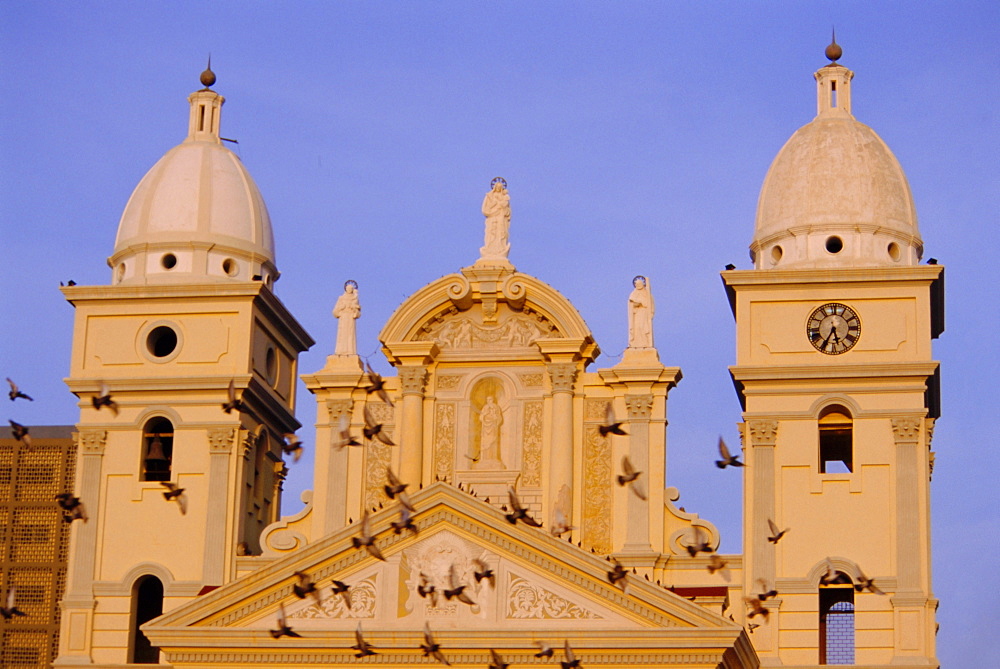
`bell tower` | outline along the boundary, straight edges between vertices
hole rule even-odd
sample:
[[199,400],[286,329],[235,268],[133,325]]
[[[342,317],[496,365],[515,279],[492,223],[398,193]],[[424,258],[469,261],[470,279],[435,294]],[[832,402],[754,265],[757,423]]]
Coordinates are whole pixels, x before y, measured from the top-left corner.
[[[191,94],[188,138],[165,154],[138,184],[123,212],[111,258],[111,285],[66,287],[63,294],[75,308],[73,351],[68,386],[80,398],[76,487],[90,520],[74,522],[57,666],[115,666],[158,662],[159,650],[152,647],[138,626],[195,596],[234,579],[237,555],[258,554],[261,530],[279,516],[279,495],[285,471],[281,447],[282,435],[300,427],[293,414],[298,355],[314,343],[271,290],[277,277],[270,220],[259,190],[240,160],[223,145],[219,133],[223,97],[211,89],[216,76],[208,69],[200,76],[204,88]],[[167,483],[184,490],[182,497],[167,500]],[[224,411],[231,394],[238,402]],[[93,399],[111,395],[103,404]]]
[[[756,616],[752,639],[763,665],[803,667],[830,664],[939,666],[935,656],[935,598],[931,587],[930,520],[931,437],[939,411],[939,364],[933,359],[931,343],[944,329],[942,266],[919,263],[923,248],[909,187],[899,164],[881,138],[851,115],[850,83],[854,74],[836,62],[842,51],[834,42],[826,51],[831,63],[817,71],[818,115],[789,139],[772,164],[761,191],[751,254],[756,269],[721,273],[736,321],[737,355],[731,373],[743,408],[744,486],[744,594],[750,596],[775,588],[777,596],[764,602],[771,613],[766,621]],[[789,532],[775,542],[768,521]]]

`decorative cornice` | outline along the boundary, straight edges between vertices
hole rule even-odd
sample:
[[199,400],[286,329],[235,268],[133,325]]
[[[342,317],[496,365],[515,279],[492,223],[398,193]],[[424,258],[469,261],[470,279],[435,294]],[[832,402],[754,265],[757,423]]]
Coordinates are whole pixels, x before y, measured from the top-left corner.
[[399,368],[399,375],[401,390],[403,395],[423,395],[426,381],[428,376],[426,368],[421,365],[416,367],[403,367]]
[[574,389],[574,384],[579,370],[576,364],[572,363],[550,363],[547,367],[552,385],[553,392],[568,392],[572,393]]
[[78,432],[78,445],[80,452],[84,455],[103,455],[104,453],[108,434],[106,430],[92,429],[85,429]]
[[838,363],[811,365],[778,366],[762,365],[732,366],[729,369],[734,379],[741,382],[798,379],[822,379],[826,380],[888,378],[909,377],[919,379],[925,379],[935,373],[939,366],[937,360],[927,362],[904,362],[894,363],[890,362],[845,364]]
[[750,441],[752,447],[764,446],[771,447],[775,446],[779,422],[772,420],[751,420],[746,423],[748,429],[750,433]]
[[899,267],[841,268],[770,270],[730,270],[722,272],[721,277],[727,286],[758,286],[769,287],[783,285],[814,284],[821,283],[882,283],[888,280],[897,281],[919,281],[928,282],[937,279],[943,270],[943,265],[918,265]]
[[635,394],[633,395],[625,395],[625,400],[628,411],[628,416],[630,421],[643,420],[648,420],[651,416],[654,398],[653,394]]
[[325,401],[331,425],[338,425],[341,415],[346,414],[350,419],[353,409],[353,400],[347,399],[329,399]]

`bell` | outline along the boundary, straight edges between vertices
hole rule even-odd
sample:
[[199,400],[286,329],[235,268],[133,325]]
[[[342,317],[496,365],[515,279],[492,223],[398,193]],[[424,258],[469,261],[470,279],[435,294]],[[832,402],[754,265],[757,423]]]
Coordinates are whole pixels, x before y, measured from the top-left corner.
[[159,435],[155,435],[152,441],[149,445],[147,456],[145,460],[146,472],[163,472],[168,471],[170,462],[167,458],[163,450],[163,446],[161,441]]

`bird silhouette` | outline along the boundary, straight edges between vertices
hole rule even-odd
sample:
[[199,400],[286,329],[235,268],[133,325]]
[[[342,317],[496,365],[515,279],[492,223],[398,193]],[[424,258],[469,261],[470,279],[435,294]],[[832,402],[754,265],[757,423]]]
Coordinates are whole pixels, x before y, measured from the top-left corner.
[[362,446],[363,444],[350,434],[350,418],[346,412],[340,415],[337,434],[338,438],[332,445],[339,450],[347,446]]
[[185,515],[187,511],[187,497],[185,493],[185,489],[179,487],[171,481],[161,481],[161,485],[168,489],[163,494],[164,498],[169,501],[176,501],[180,509],[181,514]]
[[493,649],[491,647],[490,652],[491,660],[488,666],[488,669],[507,669],[510,665],[504,662],[500,655]]
[[437,590],[427,577],[425,573],[420,572],[419,576],[420,580],[417,587],[418,595],[422,598],[431,597],[431,606],[435,608],[437,607],[438,597]]
[[515,489],[509,486],[508,491],[511,509],[511,513],[505,514],[505,517],[509,523],[514,524],[519,520],[530,526],[539,527],[542,525],[529,515],[527,509],[520,504]]
[[391,525],[395,534],[400,534],[404,529],[408,530],[414,535],[418,534],[419,530],[413,522],[413,515],[407,506],[401,505],[400,508],[400,520],[391,522]]
[[7,594],[5,605],[0,608],[0,616],[2,616],[4,620],[8,620],[15,616],[24,616],[28,615],[18,609],[15,604],[15,587],[11,586]]
[[355,632],[355,636],[356,644],[350,648],[358,651],[354,656],[358,658],[377,654],[372,648],[370,644],[365,641],[362,634],[360,621]]
[[234,410],[238,411],[243,411],[245,407],[241,399],[236,398],[235,384],[235,380],[230,380],[227,392],[227,401],[222,404],[222,408],[227,414]]
[[375,539],[371,534],[369,522],[369,514],[366,508],[361,521],[360,537],[352,537],[352,543],[355,548],[363,547],[374,557],[385,562],[385,558],[375,544]]
[[29,434],[29,428],[10,419],[9,421],[13,438],[21,442],[26,446],[31,447],[31,438]]
[[388,437],[383,430],[383,425],[376,422],[366,404],[363,409],[365,424],[363,431],[365,438],[370,439],[374,438],[386,445],[391,446],[395,446],[394,442]]
[[621,427],[623,421],[617,421],[610,402],[606,405],[605,418],[605,422],[598,426],[599,434],[603,437],[610,433],[624,436],[628,434]]
[[384,381],[381,376],[372,369],[370,365],[366,361],[366,368],[369,378],[369,384],[365,389],[367,394],[376,393],[379,398],[391,407],[395,406],[384,388]]
[[424,643],[419,646],[423,652],[425,657],[432,657],[441,663],[451,667],[450,664],[441,651],[440,646],[434,639],[428,623],[425,623],[424,630]]
[[739,461],[738,456],[731,455],[722,437],[720,435],[718,443],[718,449],[720,454],[721,460],[717,460],[715,463],[718,468],[723,469],[727,466],[731,466],[742,467],[746,465]]
[[118,404],[113,400],[107,385],[102,380],[98,394],[91,397],[92,406],[95,410],[99,410],[103,407],[107,407],[116,417],[119,412]]
[[629,485],[633,493],[642,500],[647,500],[647,496],[641,484],[637,479],[643,473],[635,470],[628,456],[624,455],[621,462],[622,470],[622,474],[617,476],[617,481],[620,486]]
[[336,580],[332,580],[332,593],[335,595],[341,595],[346,609],[349,611],[352,609],[352,598],[349,585],[342,581]]
[[312,595],[319,607],[322,604],[319,590],[308,574],[302,571],[297,571],[293,573],[299,579],[299,583],[293,585],[293,593],[300,599],[304,599],[307,595]]
[[550,645],[543,641],[539,640],[534,643],[539,647],[540,651],[534,655],[536,658],[540,658],[544,657],[548,658],[552,658],[554,654],[554,649]]
[[474,561],[475,568],[474,573],[474,577],[477,583],[486,578],[492,589],[496,587],[496,577],[493,570],[489,568],[487,564],[482,560],[477,557]]
[[874,580],[869,578],[859,569],[858,572],[858,582],[854,584],[854,588],[857,592],[861,592],[866,589],[874,594],[884,595],[887,594],[875,585]]
[[577,659],[570,645],[568,639],[564,643],[564,650],[565,660],[561,662],[561,669],[577,669],[581,667],[580,659]]
[[777,525],[768,517],[768,524],[771,534],[768,538],[768,541],[775,544],[788,532],[790,528],[786,528],[783,530],[779,530]]
[[449,574],[451,588],[443,591],[446,600],[450,600],[454,597],[459,601],[468,605],[472,606],[476,604],[465,592],[467,586],[459,582],[454,563],[450,565]]
[[274,639],[277,639],[283,636],[287,636],[301,638],[301,635],[296,632],[288,625],[283,604],[279,604],[278,620],[278,629],[274,630],[269,630],[269,632]]
[[67,523],[79,519],[86,523],[88,519],[85,508],[80,498],[74,496],[70,493],[61,493],[54,496],[62,510],[63,508],[63,518]]
[[284,441],[281,445],[282,451],[287,455],[293,455],[293,462],[298,462],[302,456],[303,452],[303,448],[302,443],[298,436],[293,433],[286,433],[283,435]]
[[8,394],[10,400],[14,401],[19,398],[22,398],[33,402],[33,398],[22,392],[20,390],[16,383],[9,377],[5,378],[11,387]]
[[709,545],[709,541],[706,535],[701,529],[700,527],[693,525],[692,529],[694,537],[693,542],[685,547],[691,557],[695,557],[699,552],[712,553],[713,551]]

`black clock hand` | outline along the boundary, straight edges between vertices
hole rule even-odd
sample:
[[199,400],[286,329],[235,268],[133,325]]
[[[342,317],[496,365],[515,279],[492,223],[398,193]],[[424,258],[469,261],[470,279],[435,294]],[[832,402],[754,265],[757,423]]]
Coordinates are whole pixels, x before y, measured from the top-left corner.
[[820,348],[820,350],[825,350],[829,341],[831,337],[835,335],[835,330],[831,329],[831,331],[828,335],[824,340]]

